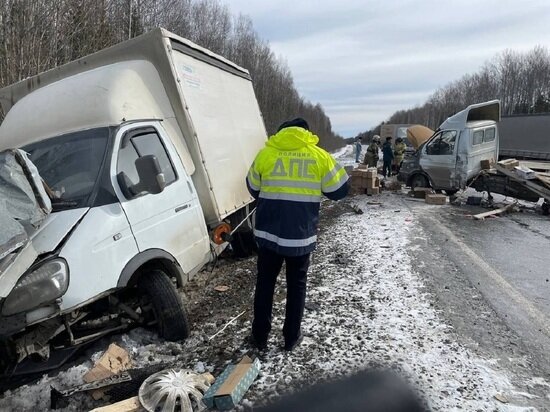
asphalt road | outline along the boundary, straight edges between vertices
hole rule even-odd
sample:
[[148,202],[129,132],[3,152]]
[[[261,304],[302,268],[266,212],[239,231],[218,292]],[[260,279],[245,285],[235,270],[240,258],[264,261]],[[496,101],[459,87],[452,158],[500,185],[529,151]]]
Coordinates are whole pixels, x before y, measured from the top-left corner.
[[481,208],[469,206],[432,206],[403,199],[403,204],[413,212],[418,222],[414,234],[414,266],[424,276],[430,293],[435,295],[438,308],[452,324],[465,344],[474,348],[516,373],[516,384],[527,392],[537,394],[541,397],[541,410],[545,410],[550,400],[547,396],[549,390],[533,381],[532,376],[539,376],[547,380],[550,376],[550,248],[550,218],[530,211],[482,221],[473,220],[469,215],[485,211]]

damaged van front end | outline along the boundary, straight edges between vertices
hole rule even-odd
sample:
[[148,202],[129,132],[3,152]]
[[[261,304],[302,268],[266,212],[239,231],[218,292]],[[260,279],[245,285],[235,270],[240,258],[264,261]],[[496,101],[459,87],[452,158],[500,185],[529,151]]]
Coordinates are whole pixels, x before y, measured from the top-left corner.
[[431,187],[437,190],[444,190],[449,194],[453,194],[459,190],[465,188],[471,180],[475,178],[481,170],[481,160],[494,161],[498,159],[498,134],[497,125],[500,119],[500,104],[498,100],[471,105],[464,110],[448,118],[428,140],[423,143],[413,155],[404,161],[400,171],[399,179],[412,187]]

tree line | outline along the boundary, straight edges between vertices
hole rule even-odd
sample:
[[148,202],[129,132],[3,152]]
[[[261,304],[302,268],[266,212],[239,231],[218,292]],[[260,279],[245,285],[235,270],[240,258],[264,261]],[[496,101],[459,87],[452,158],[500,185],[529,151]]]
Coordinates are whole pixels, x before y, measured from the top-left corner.
[[[385,123],[396,124],[422,124],[434,130],[448,117],[472,104],[499,98],[503,115],[544,113],[550,112],[550,53],[546,47],[538,46],[524,53],[511,50],[505,50],[483,65],[477,73],[469,74],[438,89],[430,96],[424,104],[407,110],[400,110],[391,115]],[[369,132],[361,133],[360,136],[369,136],[380,131],[380,124]]]
[[302,97],[296,89],[290,69],[284,60],[275,56],[268,42],[260,38],[254,28],[250,18],[241,14],[233,15],[228,7],[217,0],[0,0],[0,88],[136,36],[158,27],[163,27],[208,49],[225,57],[250,71],[254,83],[254,87],[268,133],[273,134],[281,122],[299,116],[305,118],[310,125],[311,130],[319,136],[321,146],[329,151],[343,145],[343,139],[332,130],[331,123],[320,104],[313,104]]

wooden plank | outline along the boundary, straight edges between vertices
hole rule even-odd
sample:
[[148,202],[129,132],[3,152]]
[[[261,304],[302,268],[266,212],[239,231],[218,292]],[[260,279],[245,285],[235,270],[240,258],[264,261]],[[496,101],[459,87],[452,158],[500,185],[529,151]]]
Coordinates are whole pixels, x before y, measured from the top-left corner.
[[511,179],[516,181],[522,184],[528,188],[535,193],[544,198],[548,201],[550,201],[550,190],[539,184],[537,184],[531,181],[519,178],[515,173],[498,164],[497,163],[496,169],[501,173],[507,176]]
[[90,412],[135,412],[146,411],[140,404],[138,396],[136,396],[131,398],[118,402],[91,410]]
[[520,165],[527,167],[534,170],[549,171],[550,171],[550,162],[544,161],[528,161],[520,160]]
[[511,204],[504,207],[481,213],[474,215],[473,216],[474,219],[479,220],[484,220],[486,217],[496,215],[507,212],[508,211],[515,205]]

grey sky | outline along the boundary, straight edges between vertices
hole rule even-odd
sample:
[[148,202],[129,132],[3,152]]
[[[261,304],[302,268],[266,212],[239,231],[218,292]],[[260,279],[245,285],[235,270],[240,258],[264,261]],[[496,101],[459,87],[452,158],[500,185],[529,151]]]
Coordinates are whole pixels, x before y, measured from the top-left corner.
[[425,0],[380,1],[362,0],[320,0],[314,1],[292,0],[223,0],[233,12],[249,15],[261,37],[269,41],[275,53],[287,61],[299,92],[314,103],[321,102],[336,132],[348,137],[370,128],[389,117],[394,111],[420,104],[439,87],[468,73],[472,73],[497,53],[507,48],[523,52],[539,44],[550,48],[550,0],[479,0],[475,1]]

